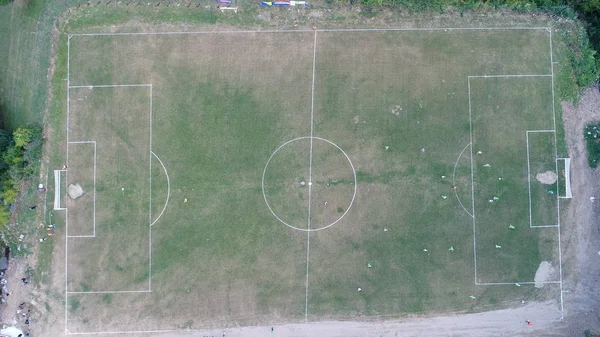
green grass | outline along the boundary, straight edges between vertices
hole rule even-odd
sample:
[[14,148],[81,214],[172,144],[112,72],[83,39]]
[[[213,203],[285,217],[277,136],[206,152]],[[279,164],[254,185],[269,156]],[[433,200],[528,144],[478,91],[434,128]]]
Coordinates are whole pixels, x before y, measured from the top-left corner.
[[[81,309],[69,317],[70,331],[100,329],[106,321],[116,324],[127,314],[124,303],[135,302],[140,314],[175,318],[143,326],[148,329],[189,325],[199,315],[206,324],[223,324],[223,316],[245,325],[266,322],[276,316],[287,322],[304,320],[307,234],[285,226],[274,218],[264,203],[261,184],[264,171],[266,197],[273,212],[292,227],[318,229],[345,217],[329,228],[310,234],[308,318],[315,319],[363,316],[390,317],[415,313],[477,311],[506,306],[517,298],[537,298],[545,296],[531,286],[477,286],[473,283],[531,281],[540,261],[554,261],[555,229],[529,229],[529,206],[526,131],[553,128],[550,77],[472,78],[469,85],[468,75],[548,74],[548,32],[534,31],[495,31],[318,33],[314,88],[313,135],[328,139],[346,152],[356,172],[356,187],[349,162],[338,148],[322,140],[298,139],[278,149],[265,169],[266,160],[286,141],[310,135],[314,33],[274,34],[212,34],[165,36],[75,36],[71,38],[71,85],[152,83],[152,151],[163,161],[167,173],[154,157],[148,166],[149,100],[147,88],[71,89],[70,140],[97,140],[96,239],[69,239],[69,290],[141,290],[152,282],[152,294],[77,295]],[[556,205],[543,187],[535,184],[535,174],[554,168],[554,133],[530,135],[533,225],[555,221]],[[69,157],[71,182],[89,180],[90,157],[74,148]],[[152,228],[152,273],[148,269],[148,173],[152,179],[151,221],[155,221],[166,201],[168,172],[171,195],[164,213]],[[476,222],[471,217],[471,152],[484,151],[474,159]],[[89,221],[70,219],[69,229],[89,228]],[[497,195],[501,200],[489,206],[487,199]],[[473,224],[476,230],[477,247],[473,246]],[[473,262],[473,249],[478,253],[478,265]],[[308,217],[309,180],[311,212]],[[350,209],[354,188],[358,192]]]

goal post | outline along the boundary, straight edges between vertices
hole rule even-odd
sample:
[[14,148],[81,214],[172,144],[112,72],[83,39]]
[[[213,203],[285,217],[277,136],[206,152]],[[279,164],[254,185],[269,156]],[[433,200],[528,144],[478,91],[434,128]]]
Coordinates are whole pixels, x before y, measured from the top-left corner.
[[54,170],[54,205],[53,209],[56,210],[65,210],[66,208],[61,207],[61,176],[63,172],[66,172],[63,170]]
[[560,186],[559,191],[560,191],[559,198],[568,198],[568,199],[572,198],[571,184],[570,179],[570,168],[571,158],[557,158],[557,165],[559,169],[559,182]]

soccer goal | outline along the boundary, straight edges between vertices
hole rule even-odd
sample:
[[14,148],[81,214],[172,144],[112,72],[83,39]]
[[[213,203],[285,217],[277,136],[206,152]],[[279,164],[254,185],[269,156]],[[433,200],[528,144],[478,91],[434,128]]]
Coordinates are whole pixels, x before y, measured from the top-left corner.
[[61,207],[61,178],[62,172],[65,172],[65,170],[54,170],[54,210],[65,210],[66,208]]
[[561,198],[572,198],[571,186],[570,181],[570,166],[571,158],[557,158],[557,163],[559,168],[559,172],[561,173],[560,179],[563,180],[560,185],[565,188],[561,188],[559,196]]

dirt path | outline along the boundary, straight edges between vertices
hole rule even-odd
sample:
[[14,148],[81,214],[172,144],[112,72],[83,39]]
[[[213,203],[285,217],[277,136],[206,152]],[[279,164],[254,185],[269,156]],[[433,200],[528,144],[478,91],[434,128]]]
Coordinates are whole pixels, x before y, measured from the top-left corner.
[[[600,121],[600,92],[595,88],[586,90],[577,106],[564,102],[562,106],[564,124],[569,155],[572,160],[571,180],[573,197],[568,208],[565,209],[561,217],[563,239],[562,237],[563,262],[565,278],[564,286],[565,294],[565,308],[566,312],[564,334],[570,336],[582,336],[585,328],[600,333],[600,276],[600,257],[598,253],[600,249],[600,169],[593,170],[588,167],[587,156],[583,134],[584,125],[590,122]],[[590,201],[591,196],[596,198],[595,202]]]

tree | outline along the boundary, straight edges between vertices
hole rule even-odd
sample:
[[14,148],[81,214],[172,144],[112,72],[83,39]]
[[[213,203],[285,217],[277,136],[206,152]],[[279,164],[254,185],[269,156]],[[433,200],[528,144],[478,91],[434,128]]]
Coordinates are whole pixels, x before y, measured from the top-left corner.
[[33,131],[32,128],[26,127],[20,127],[18,128],[13,133],[13,137],[15,144],[16,148],[22,148],[26,146],[26,145],[30,143],[33,135]]

